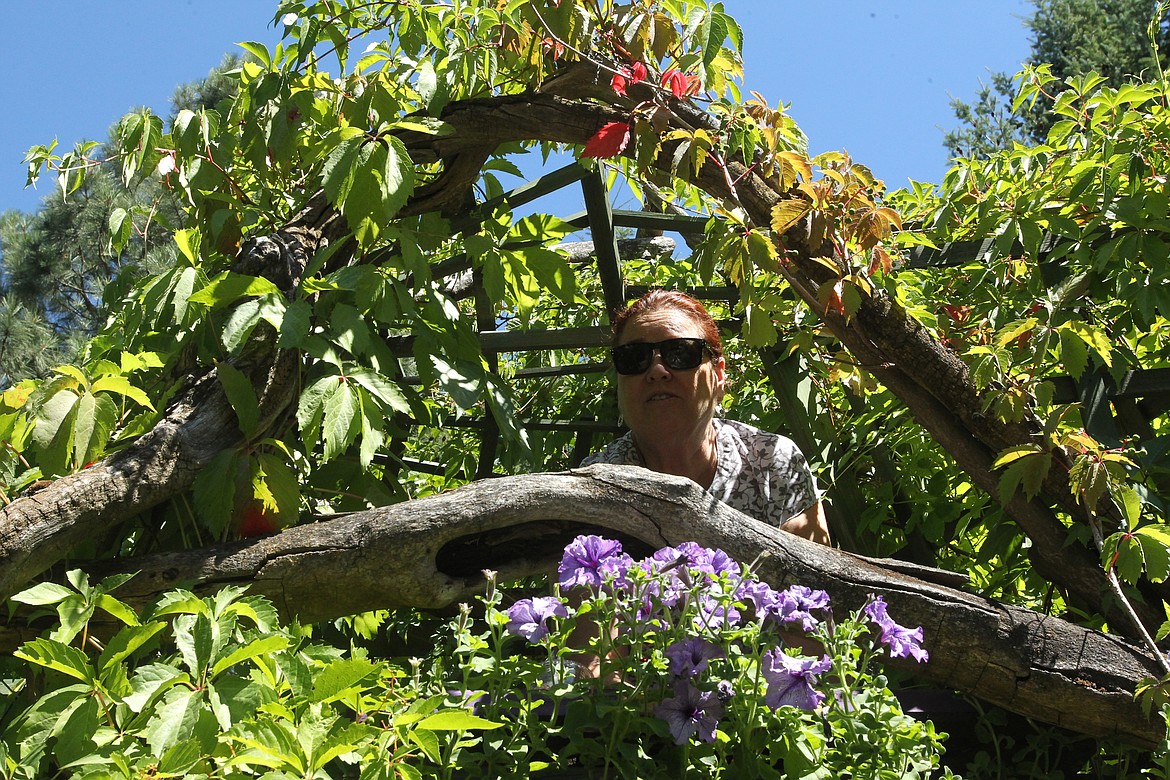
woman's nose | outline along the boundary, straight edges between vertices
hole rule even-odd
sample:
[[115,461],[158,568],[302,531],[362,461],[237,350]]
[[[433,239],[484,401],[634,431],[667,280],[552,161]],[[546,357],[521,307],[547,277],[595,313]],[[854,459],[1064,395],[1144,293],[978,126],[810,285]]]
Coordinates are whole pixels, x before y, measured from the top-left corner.
[[659,380],[670,377],[671,373],[669,369],[664,363],[659,350],[655,349],[651,356],[651,363],[645,374],[647,379],[655,380]]

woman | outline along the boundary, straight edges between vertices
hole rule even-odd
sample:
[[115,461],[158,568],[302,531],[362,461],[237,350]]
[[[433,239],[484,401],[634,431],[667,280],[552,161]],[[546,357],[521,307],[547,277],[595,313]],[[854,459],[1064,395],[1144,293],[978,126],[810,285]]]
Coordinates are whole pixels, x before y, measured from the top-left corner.
[[829,534],[813,478],[802,454],[791,440],[741,423],[715,418],[715,411],[726,387],[725,367],[718,327],[700,302],[683,293],[652,289],[615,317],[612,356],[617,376],[619,409],[630,431],[584,462],[643,466],[655,471],[688,477],[726,504],[753,517],[819,543],[829,544]]

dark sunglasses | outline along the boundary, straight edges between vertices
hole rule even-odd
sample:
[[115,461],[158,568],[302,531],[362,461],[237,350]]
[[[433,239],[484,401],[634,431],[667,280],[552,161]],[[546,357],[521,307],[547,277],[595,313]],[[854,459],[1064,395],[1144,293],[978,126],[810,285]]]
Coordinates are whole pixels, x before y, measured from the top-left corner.
[[618,374],[633,375],[642,374],[651,367],[654,352],[658,352],[664,364],[672,370],[689,370],[697,368],[703,361],[705,352],[714,353],[703,338],[674,338],[654,343],[634,342],[612,348],[611,352],[613,365]]

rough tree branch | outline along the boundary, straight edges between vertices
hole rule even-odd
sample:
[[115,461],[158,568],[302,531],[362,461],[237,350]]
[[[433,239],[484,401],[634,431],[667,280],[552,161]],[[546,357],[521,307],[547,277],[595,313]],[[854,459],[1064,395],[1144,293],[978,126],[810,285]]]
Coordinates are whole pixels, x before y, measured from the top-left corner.
[[554,572],[564,545],[579,532],[604,533],[650,549],[691,540],[724,550],[742,562],[758,560],[756,573],[777,588],[797,583],[828,590],[838,611],[859,608],[871,594],[883,595],[901,624],[923,626],[930,662],[909,668],[917,678],[967,693],[1020,714],[1096,737],[1116,737],[1139,746],[1153,747],[1161,736],[1161,725],[1146,718],[1133,698],[1137,681],[1158,674],[1157,662],[1137,645],[1068,622],[902,574],[865,559],[803,540],[750,518],[718,502],[691,481],[638,468],[600,465],[571,472],[510,477],[478,482],[447,493],[294,528],[269,537],[235,545],[152,556],[119,564],[139,573],[116,594],[133,603],[144,603],[181,584],[205,592],[229,584],[243,584],[273,600],[285,616],[314,621],[381,608],[415,607],[437,609],[473,599],[483,588],[482,568],[498,570],[503,580]]

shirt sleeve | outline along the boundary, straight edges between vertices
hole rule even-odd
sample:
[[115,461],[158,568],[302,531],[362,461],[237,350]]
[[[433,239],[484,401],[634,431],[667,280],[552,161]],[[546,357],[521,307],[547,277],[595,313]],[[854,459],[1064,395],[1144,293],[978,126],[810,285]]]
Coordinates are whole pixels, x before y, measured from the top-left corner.
[[644,465],[630,434],[627,433],[612,442],[599,452],[589,455],[583,459],[580,465],[584,467],[599,463],[615,465],[634,465],[639,466]]
[[772,525],[779,526],[814,504],[818,499],[815,481],[805,458],[793,441],[784,436],[762,431],[737,421],[721,421],[721,426],[729,435],[721,441],[727,452],[720,455],[725,462],[712,493],[734,508]]
[[773,497],[782,499],[774,502],[782,517],[776,518],[778,526],[792,517],[803,512],[818,501],[815,480],[804,456],[795,443],[785,437],[777,437],[771,473],[771,477],[774,481]]

